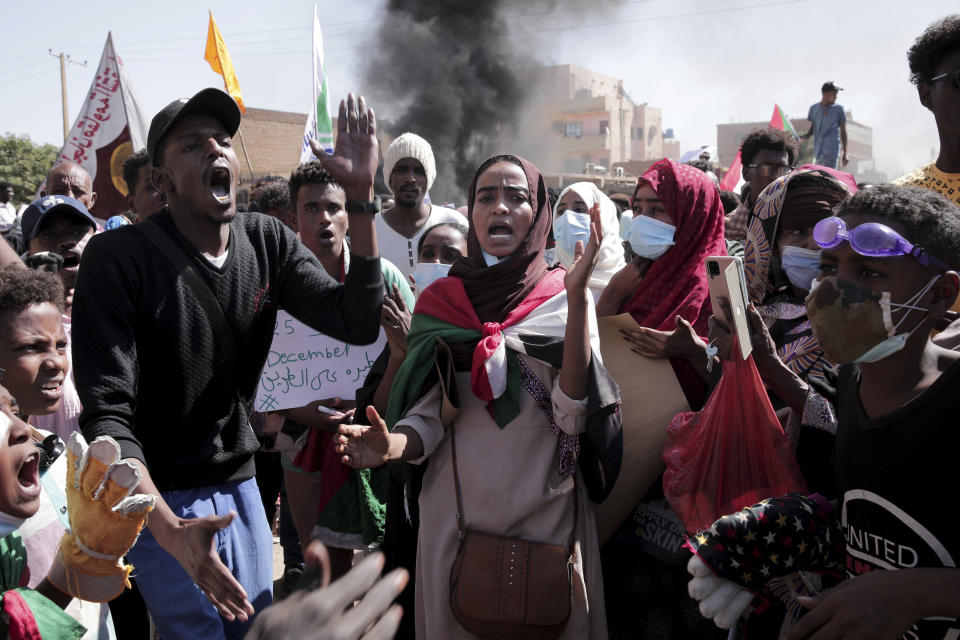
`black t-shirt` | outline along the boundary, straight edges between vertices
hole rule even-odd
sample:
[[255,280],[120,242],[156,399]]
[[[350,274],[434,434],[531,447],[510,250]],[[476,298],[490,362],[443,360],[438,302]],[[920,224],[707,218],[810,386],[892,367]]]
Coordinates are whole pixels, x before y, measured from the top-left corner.
[[[931,387],[896,411],[873,420],[867,418],[859,398],[860,369],[855,365],[841,366],[838,385],[837,482],[842,501],[841,519],[847,546],[847,573],[852,576],[879,569],[956,567],[960,557],[960,532],[956,507],[957,459],[960,448],[960,429],[956,423],[960,412],[960,360],[945,371]],[[937,640],[960,637],[960,623],[957,619],[924,619],[902,637]]]

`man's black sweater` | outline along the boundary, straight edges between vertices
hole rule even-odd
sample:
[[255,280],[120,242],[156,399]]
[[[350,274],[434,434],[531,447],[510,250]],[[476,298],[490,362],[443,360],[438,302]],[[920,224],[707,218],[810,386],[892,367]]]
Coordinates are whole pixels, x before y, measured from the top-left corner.
[[230,225],[227,261],[220,270],[210,264],[178,230],[166,209],[141,224],[157,224],[183,248],[212,289],[234,333],[242,361],[227,362],[202,307],[170,261],[136,227],[125,227],[95,236],[86,248],[78,277],[72,315],[72,342],[76,384],[83,407],[79,425],[88,442],[101,435],[110,435],[120,443],[122,455],[145,462],[157,487],[162,491],[200,487],[254,476],[253,453],[259,446],[246,414],[274,334],[277,309],[281,307],[309,326],[332,337],[354,344],[369,344],[378,337],[383,285],[379,259],[351,255],[351,268],[342,286],[330,277],[300,240],[277,220],[257,213],[238,213]]

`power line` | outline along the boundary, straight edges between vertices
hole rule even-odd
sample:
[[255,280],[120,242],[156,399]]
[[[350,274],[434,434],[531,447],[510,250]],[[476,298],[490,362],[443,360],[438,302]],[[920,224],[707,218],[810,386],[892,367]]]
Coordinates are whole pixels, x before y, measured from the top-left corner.
[[[658,16],[651,16],[630,20],[619,20],[608,22],[522,31],[510,31],[510,35],[525,35],[538,33],[574,30],[585,28],[604,27],[685,17],[691,17],[755,9],[806,2],[811,0],[781,0],[766,3]],[[554,16],[558,14],[619,7],[627,5],[641,5],[665,1],[663,0],[631,0],[627,2],[618,2],[565,9],[499,15],[499,19],[508,19],[542,16]],[[140,40],[135,44],[125,48],[125,52],[134,53],[185,50],[189,47],[173,47],[161,49],[137,49],[138,44],[158,44],[199,40],[198,35],[190,36],[149,40]],[[293,31],[308,31],[313,27],[307,26],[298,26],[240,32],[225,33],[223,37],[228,38]],[[249,42],[228,42],[229,47],[237,47],[245,45],[291,42],[290,37]],[[321,25],[325,29],[334,26],[365,24],[381,22],[383,18],[365,19],[366,20],[334,22]],[[324,39],[369,35],[368,30],[339,33],[330,33],[324,30]],[[77,50],[99,50],[99,45],[78,45],[70,48]],[[350,45],[326,50],[333,51],[357,48],[363,45]],[[297,39],[310,40],[309,36]]]
[[41,54],[46,52],[42,49],[37,51],[16,56],[2,59],[0,59],[0,64],[4,64],[4,63],[17,60],[36,55]]

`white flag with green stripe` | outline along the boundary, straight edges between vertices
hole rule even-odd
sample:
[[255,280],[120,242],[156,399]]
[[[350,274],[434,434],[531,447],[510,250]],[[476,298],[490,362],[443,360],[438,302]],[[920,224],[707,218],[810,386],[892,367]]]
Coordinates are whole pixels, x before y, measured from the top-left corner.
[[315,159],[309,143],[309,139],[315,139],[328,154],[333,152],[333,139],[332,122],[329,110],[327,80],[323,50],[322,35],[315,4],[314,9],[313,32],[313,99],[311,108],[307,118],[302,144],[300,162],[304,163]]

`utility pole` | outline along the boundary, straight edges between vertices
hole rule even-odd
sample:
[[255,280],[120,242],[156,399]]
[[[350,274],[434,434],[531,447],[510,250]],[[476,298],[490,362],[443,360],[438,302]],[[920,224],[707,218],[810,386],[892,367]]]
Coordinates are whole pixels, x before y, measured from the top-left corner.
[[48,54],[59,59],[61,80],[62,107],[63,117],[64,143],[69,133],[70,127],[68,108],[68,103],[66,83],[66,65],[70,63],[85,67],[87,66],[87,61],[80,62],[73,60],[70,56],[63,53],[53,54],[52,49],[48,49]]

